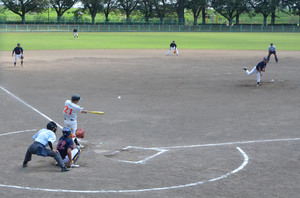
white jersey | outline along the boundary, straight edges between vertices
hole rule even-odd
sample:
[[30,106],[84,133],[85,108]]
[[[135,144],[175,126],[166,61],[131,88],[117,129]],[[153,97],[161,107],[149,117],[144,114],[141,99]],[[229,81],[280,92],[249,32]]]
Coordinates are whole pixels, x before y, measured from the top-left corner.
[[65,120],[76,121],[77,119],[77,113],[79,113],[84,109],[82,108],[78,105],[74,103],[69,100],[66,100],[65,103],[64,111],[63,112]]
[[268,49],[268,51],[275,52],[276,51],[276,47],[274,45],[273,47],[269,46]]

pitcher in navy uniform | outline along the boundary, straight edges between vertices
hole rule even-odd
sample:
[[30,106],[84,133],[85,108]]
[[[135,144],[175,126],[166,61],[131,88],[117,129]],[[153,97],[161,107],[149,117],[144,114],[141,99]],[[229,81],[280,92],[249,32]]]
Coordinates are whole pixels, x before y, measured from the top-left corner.
[[14,66],[16,66],[17,59],[20,58],[21,60],[21,65],[23,68],[23,49],[20,45],[20,44],[19,42],[12,52],[12,56],[14,56],[15,53],[15,57]]
[[257,66],[256,66],[249,72],[246,66],[245,68],[244,66],[243,70],[245,70],[245,72],[249,75],[254,74],[252,73],[256,73],[257,77],[257,86],[260,86],[260,77],[262,76],[262,72],[265,72],[265,70],[267,63],[268,58],[266,57],[264,57],[262,61],[257,64]]

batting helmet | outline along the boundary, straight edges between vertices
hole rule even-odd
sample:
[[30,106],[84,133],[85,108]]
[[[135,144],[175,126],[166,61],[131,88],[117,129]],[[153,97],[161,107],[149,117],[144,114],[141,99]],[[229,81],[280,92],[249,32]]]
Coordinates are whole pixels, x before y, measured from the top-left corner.
[[69,127],[64,127],[62,130],[63,136],[65,137],[69,137],[72,131],[71,130]]
[[72,94],[71,100],[74,101],[79,101],[80,99],[80,95],[78,94],[74,94],[73,96]]
[[53,131],[53,129],[55,129],[54,132],[56,132],[57,128],[57,126],[55,122],[51,121],[47,124],[47,129]]

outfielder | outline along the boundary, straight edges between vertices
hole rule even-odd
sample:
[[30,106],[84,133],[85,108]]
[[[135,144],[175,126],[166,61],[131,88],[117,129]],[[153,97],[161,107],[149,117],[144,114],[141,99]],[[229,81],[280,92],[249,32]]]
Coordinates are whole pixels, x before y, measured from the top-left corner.
[[14,66],[16,66],[17,60],[19,57],[21,60],[21,65],[23,68],[23,57],[24,59],[23,54],[23,49],[24,48],[20,47],[20,43],[17,43],[17,48],[16,46],[12,52],[12,58],[14,55],[15,54]]
[[175,40],[172,40],[174,41],[170,44],[170,48],[167,54],[167,57],[169,55],[172,50],[174,50],[174,54],[176,52],[177,57],[178,55],[178,51],[177,46],[175,42]]
[[[78,105],[78,103],[80,100],[80,95],[78,94],[74,94],[73,96],[72,94],[71,100],[66,100],[65,102],[64,111],[63,109],[64,120],[65,126],[70,127],[72,131],[72,134],[75,135],[77,128],[77,113],[87,113],[87,110],[85,110]],[[74,141],[78,146],[80,145],[78,142],[76,136],[74,140]]]
[[[26,153],[25,158],[23,162],[23,168],[25,168],[28,166],[28,162],[32,160],[32,154],[34,154],[45,157],[50,156],[54,158],[59,166],[61,167],[61,172],[69,171],[69,169],[65,167],[61,156],[59,152],[55,149],[53,149],[53,143],[55,142],[56,138],[56,133],[57,127],[56,123],[55,123],[51,121],[47,125],[47,129],[42,129],[36,133],[33,137],[34,141],[29,147]],[[49,145],[50,149],[45,148]]]
[[267,62],[269,62],[270,58],[271,55],[274,54],[276,63],[278,63],[278,60],[276,52],[276,48],[273,44],[272,42],[268,48],[268,56],[267,60],[268,58]]
[[76,28],[73,29],[74,37],[75,40],[76,35],[78,40],[78,31]]
[[61,136],[57,145],[57,149],[59,152],[63,160],[64,164],[67,164],[67,167],[75,168],[79,168],[80,166],[75,164],[78,159],[81,151],[79,147],[75,148],[74,147],[73,141],[71,137],[71,129],[68,127],[64,127],[62,130],[63,136]]
[[260,86],[260,77],[262,76],[262,72],[265,72],[265,70],[267,63],[267,59],[268,61],[267,57],[264,57],[262,61],[257,64],[257,66],[256,66],[249,72],[246,66],[245,68],[244,66],[243,70],[245,70],[245,71],[249,76],[253,74],[254,73],[256,73],[257,77],[257,86]]

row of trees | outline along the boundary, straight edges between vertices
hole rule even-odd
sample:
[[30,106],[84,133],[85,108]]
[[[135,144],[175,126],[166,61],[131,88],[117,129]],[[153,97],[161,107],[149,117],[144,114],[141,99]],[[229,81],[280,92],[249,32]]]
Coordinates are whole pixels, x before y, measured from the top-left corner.
[[50,8],[56,11],[57,15],[57,21],[60,22],[61,18],[65,12],[74,6],[75,4],[80,2],[83,6],[80,10],[87,13],[91,16],[93,25],[95,22],[95,18],[98,13],[103,12],[105,15],[107,22],[110,13],[117,9],[121,10],[125,13],[128,22],[133,11],[137,10],[142,13],[147,23],[151,17],[159,17],[162,23],[164,18],[172,14],[176,13],[179,24],[184,24],[185,21],[184,16],[185,10],[189,10],[193,13],[194,21],[194,25],[198,24],[197,20],[202,13],[202,23],[205,23],[206,11],[208,8],[212,8],[218,13],[227,19],[230,25],[232,24],[234,19],[236,19],[236,24],[239,24],[239,16],[243,13],[249,13],[250,16],[254,14],[262,14],[264,18],[264,25],[267,25],[267,17],[271,16],[271,23],[274,24],[276,17],[276,13],[281,12],[289,12],[300,16],[300,0],[0,0],[4,5],[6,9],[10,10],[21,17],[24,24],[25,22],[25,15],[29,12],[36,12],[41,13]]

